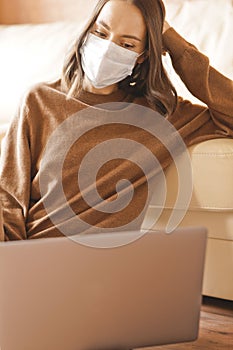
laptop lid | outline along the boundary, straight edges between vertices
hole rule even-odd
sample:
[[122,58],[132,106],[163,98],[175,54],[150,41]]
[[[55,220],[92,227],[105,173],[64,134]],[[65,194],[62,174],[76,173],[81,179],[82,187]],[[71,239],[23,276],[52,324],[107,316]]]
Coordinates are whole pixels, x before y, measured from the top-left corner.
[[[127,349],[195,340],[198,334],[201,300],[202,283],[207,231],[203,228],[181,228],[169,234],[159,231],[150,231],[134,241],[137,231],[82,236],[82,245],[66,237],[0,243],[0,345],[2,350],[106,350]],[[127,238],[130,243],[110,248],[94,248],[96,240],[104,246],[108,246],[120,237]]]

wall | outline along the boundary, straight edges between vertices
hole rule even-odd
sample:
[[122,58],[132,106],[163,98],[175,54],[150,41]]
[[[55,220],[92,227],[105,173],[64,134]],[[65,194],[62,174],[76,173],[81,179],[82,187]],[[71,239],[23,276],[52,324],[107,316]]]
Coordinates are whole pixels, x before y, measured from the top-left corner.
[[74,20],[80,19],[80,7],[82,10],[82,17],[84,17],[91,11],[89,10],[95,6],[96,0],[40,0],[33,1],[31,0],[0,0],[0,24],[7,24],[30,23],[38,23],[58,21],[67,20]]

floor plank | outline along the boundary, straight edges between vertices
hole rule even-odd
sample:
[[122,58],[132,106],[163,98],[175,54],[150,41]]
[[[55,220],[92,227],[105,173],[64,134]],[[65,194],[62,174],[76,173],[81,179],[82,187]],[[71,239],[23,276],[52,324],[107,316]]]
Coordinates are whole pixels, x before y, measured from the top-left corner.
[[227,315],[233,317],[233,301],[220,299],[218,298],[208,297],[204,296],[203,299],[202,306],[202,310],[208,312],[214,313],[222,315]]
[[233,302],[229,301],[229,302],[212,298],[204,299],[203,297],[203,302],[201,310],[200,326],[198,339],[194,342],[184,343],[169,345],[150,347],[146,348],[146,350],[213,350],[233,350]]

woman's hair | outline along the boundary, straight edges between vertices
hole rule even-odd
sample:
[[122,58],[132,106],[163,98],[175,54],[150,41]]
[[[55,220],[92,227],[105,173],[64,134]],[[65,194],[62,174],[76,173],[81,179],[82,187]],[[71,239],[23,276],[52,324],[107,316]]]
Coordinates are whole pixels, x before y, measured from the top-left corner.
[[[118,83],[120,88],[130,94],[137,96],[145,96],[151,106],[158,110],[162,115],[172,114],[177,106],[177,93],[169,78],[163,66],[162,59],[163,50],[162,37],[162,33],[165,17],[165,8],[162,0],[118,0],[128,2],[136,6],[141,12],[147,26],[147,38],[146,49],[149,53],[142,64],[136,64],[131,76]],[[68,93],[68,97],[72,97],[79,93],[82,88],[84,73],[81,64],[81,60],[80,49],[87,35],[96,21],[103,7],[109,0],[99,0],[94,10],[93,14],[80,35],[72,47],[70,52],[67,57],[62,72],[62,90]]]

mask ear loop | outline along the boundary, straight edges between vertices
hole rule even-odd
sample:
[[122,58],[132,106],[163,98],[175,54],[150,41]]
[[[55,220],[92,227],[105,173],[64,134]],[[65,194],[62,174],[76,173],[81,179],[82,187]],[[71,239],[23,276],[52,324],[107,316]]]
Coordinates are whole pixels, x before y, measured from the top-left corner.
[[129,85],[131,86],[135,86],[137,83],[137,78],[139,77],[140,73],[140,64],[137,64],[134,69],[133,72],[133,73],[130,77],[130,81]]
[[[141,63],[137,63],[135,67],[134,68],[133,73],[130,77],[130,81],[129,85],[133,87],[134,86],[137,84],[137,80],[140,74]],[[145,50],[140,54],[138,55],[137,59],[144,54],[147,50]],[[146,56],[145,60],[147,58]]]

